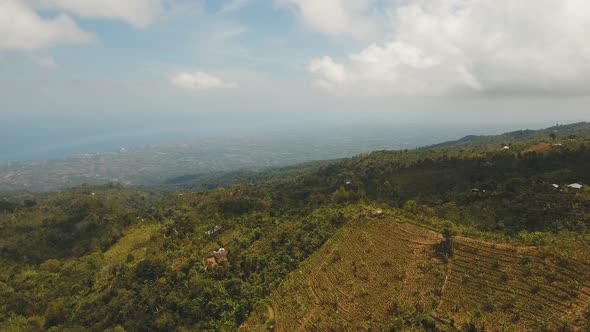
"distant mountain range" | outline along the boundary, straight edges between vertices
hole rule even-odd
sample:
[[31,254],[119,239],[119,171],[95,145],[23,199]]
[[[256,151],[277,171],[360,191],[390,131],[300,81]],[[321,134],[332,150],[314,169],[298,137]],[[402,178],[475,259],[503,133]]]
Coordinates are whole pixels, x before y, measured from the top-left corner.
[[509,144],[514,142],[538,139],[544,139],[549,138],[551,134],[555,134],[557,138],[565,138],[571,136],[590,136],[590,122],[580,122],[575,124],[560,125],[538,130],[521,130],[509,132],[499,135],[469,135],[457,140],[445,142],[425,147],[424,149],[436,149],[462,147],[480,147],[503,144]]

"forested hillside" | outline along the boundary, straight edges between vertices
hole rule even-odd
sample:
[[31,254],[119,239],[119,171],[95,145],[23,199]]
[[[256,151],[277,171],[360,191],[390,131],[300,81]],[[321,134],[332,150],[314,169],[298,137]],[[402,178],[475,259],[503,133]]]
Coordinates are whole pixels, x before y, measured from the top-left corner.
[[472,135],[466,136],[461,139],[454,141],[445,142],[429,146],[427,149],[434,148],[473,147],[477,146],[481,147],[502,144],[509,144],[513,142],[520,142],[530,140],[546,139],[547,137],[574,138],[577,136],[590,136],[590,123],[586,122],[580,122],[567,125],[560,125],[538,130],[520,130],[506,133],[499,135],[492,135],[484,136]]
[[380,151],[326,164],[308,165],[286,174],[210,191],[154,193],[117,186],[96,187],[83,186],[58,193],[3,197],[0,201],[0,331],[146,331],[293,330],[353,329],[358,330],[501,330],[499,323],[515,326],[514,330],[584,330],[590,328],[590,187],[590,140],[583,137],[549,137],[513,142],[507,150],[503,145],[409,151]]
[[[166,180],[162,183],[152,186],[159,189],[204,190],[230,186],[247,183],[258,183],[282,177],[291,177],[312,170],[320,166],[334,163],[340,160],[329,160],[327,161],[313,162],[291,166],[269,168],[261,170],[243,170],[231,172],[220,172],[213,174],[188,174]],[[453,149],[486,149],[508,146],[525,142],[546,142],[557,144],[563,140],[569,140],[574,139],[578,136],[582,138],[590,136],[590,123],[581,122],[569,125],[560,125],[538,130],[523,130],[505,133],[500,135],[482,136],[471,135],[455,141],[451,141],[419,148],[420,151]]]

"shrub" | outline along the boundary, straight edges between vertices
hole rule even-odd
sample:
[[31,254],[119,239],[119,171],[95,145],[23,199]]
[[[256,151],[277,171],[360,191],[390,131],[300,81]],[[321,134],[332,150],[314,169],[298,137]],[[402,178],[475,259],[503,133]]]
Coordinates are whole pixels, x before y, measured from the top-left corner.
[[49,303],[45,315],[45,327],[49,328],[50,327],[59,325],[65,322],[67,317],[67,313],[65,303],[65,298],[58,298]]
[[435,331],[436,329],[436,320],[431,316],[427,314],[425,314],[418,317],[418,320],[421,326],[427,331]]

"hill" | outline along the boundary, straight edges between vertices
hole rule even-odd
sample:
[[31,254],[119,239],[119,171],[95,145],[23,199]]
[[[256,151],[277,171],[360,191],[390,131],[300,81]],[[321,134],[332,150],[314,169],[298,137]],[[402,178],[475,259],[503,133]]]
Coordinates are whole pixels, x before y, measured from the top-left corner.
[[560,138],[565,138],[579,136],[585,137],[590,136],[590,123],[586,122],[581,122],[577,123],[564,125],[558,125],[538,130],[520,130],[506,133],[499,135],[489,135],[485,136],[473,135],[466,136],[458,140],[445,142],[425,147],[425,149],[431,149],[476,147],[504,145],[516,142],[545,139],[553,135]]
[[265,325],[274,325],[276,331],[386,330],[395,325],[397,319],[403,326],[405,320],[419,321],[429,319],[428,315],[436,306],[438,296],[444,281],[445,267],[441,260],[435,257],[433,247],[442,240],[438,234],[394,218],[372,219],[361,217],[350,221],[316,253],[297,268],[269,298],[268,302],[274,317],[267,317],[265,308],[244,325],[244,330],[261,331]]
[[[472,135],[456,140],[419,148],[423,151],[432,150],[449,150],[444,153],[450,156],[457,154],[457,149],[487,149],[491,151],[508,144],[514,145],[515,151],[523,153],[535,152],[544,153],[557,150],[558,144],[563,147],[563,142],[576,137],[582,140],[586,137],[590,137],[590,123],[582,122],[568,125],[562,125],[536,130],[525,130],[510,132],[501,135],[481,136]],[[159,189],[198,190],[214,189],[220,187],[228,187],[243,183],[259,183],[278,178],[292,177],[331,163],[336,163],[341,160],[331,160],[333,161],[314,162],[284,167],[273,167],[260,170],[243,170],[231,172],[219,172],[215,174],[186,175],[166,180],[162,185],[152,186]],[[555,134],[555,139],[550,138]]]
[[579,327],[590,304],[590,273],[586,270],[589,262],[561,258],[534,247],[495,244],[458,236],[452,240],[454,249],[450,258],[441,257],[439,249],[444,240],[441,235],[415,223],[398,211],[391,211],[392,217],[378,219],[362,218],[351,220],[319,250],[296,269],[268,299],[267,305],[260,305],[256,313],[241,327],[245,330],[260,331],[271,326],[276,331],[403,330],[414,331],[430,330],[437,326],[448,329],[473,327],[480,330],[499,331],[506,328],[513,331],[554,330]]
[[162,183],[144,186],[155,190],[168,191],[172,190],[179,191],[190,191],[211,190],[219,188],[227,188],[242,184],[252,185],[282,179],[296,177],[316,170],[321,166],[340,161],[338,160],[329,160],[325,161],[314,161],[290,166],[266,168],[261,170],[247,170],[247,169],[228,172],[220,172],[197,175],[185,175],[168,179]]
[[[590,164],[590,139],[580,138],[514,142],[508,151],[499,146],[401,151],[380,151],[332,162],[305,165],[247,183],[208,191],[152,192],[120,186],[82,186],[60,192],[0,196],[0,330],[15,331],[231,331],[239,329],[316,330],[368,329],[500,331],[500,322],[517,330],[582,330],[590,328],[589,284],[590,262],[590,197],[588,168]],[[228,261],[217,261],[212,251],[224,247]],[[368,212],[383,209],[385,218],[368,218]]]

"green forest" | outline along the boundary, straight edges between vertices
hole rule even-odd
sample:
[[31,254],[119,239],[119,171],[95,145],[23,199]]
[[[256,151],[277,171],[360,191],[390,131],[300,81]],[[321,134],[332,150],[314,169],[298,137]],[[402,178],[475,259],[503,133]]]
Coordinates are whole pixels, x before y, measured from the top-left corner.
[[[0,196],[0,331],[233,331],[246,328],[249,321],[287,277],[351,222],[370,222],[367,212],[381,210],[384,215],[407,219],[419,226],[441,234],[439,244],[432,247],[444,265],[453,260],[453,236],[537,248],[576,273],[576,294],[588,293],[585,282],[590,278],[590,186],[590,140],[584,136],[543,135],[519,140],[492,141],[487,144],[467,144],[398,151],[379,151],[345,159],[274,170],[268,173],[240,172],[198,182],[193,189],[186,182],[175,190],[151,190],[114,185],[77,187],[60,192],[32,194],[28,193]],[[382,324],[383,330],[469,331],[492,330],[493,321],[437,318],[427,312],[397,310]],[[580,295],[582,309],[563,322],[545,321],[540,317],[522,330],[590,330],[590,303],[584,295]],[[229,251],[228,262],[207,264],[207,260],[219,247]],[[168,184],[177,184],[194,178],[171,179]],[[265,324],[265,329],[275,329],[272,317]]]

